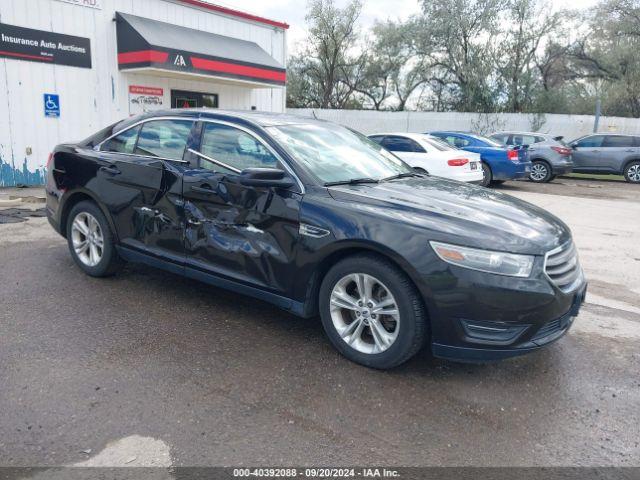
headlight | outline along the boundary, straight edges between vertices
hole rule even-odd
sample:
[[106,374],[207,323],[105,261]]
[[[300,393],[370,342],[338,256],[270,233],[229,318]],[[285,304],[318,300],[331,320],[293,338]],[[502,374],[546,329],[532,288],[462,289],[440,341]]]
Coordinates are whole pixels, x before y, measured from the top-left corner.
[[440,259],[448,263],[462,267],[485,272],[503,275],[519,277],[528,277],[531,273],[534,261],[534,256],[492,251],[459,246],[432,241],[430,244]]

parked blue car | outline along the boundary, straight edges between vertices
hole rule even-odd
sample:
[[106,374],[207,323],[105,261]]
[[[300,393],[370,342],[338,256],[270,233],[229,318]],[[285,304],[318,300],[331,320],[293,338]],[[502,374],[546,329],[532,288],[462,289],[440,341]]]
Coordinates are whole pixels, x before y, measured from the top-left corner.
[[484,176],[481,184],[486,187],[492,184],[502,183],[507,180],[525,179],[529,177],[532,165],[526,148],[515,147],[517,148],[506,147],[493,139],[476,134],[451,131],[437,131],[428,133],[443,140],[455,148],[480,154]]

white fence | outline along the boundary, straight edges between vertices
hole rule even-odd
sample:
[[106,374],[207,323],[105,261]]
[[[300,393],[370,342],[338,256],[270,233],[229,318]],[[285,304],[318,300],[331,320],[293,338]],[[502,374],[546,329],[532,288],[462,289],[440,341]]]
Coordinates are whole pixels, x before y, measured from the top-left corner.
[[[361,110],[287,109],[288,113],[305,116],[328,120],[353,128],[365,134],[381,132],[424,132],[436,130],[448,130],[471,131],[487,134],[500,130],[527,131],[536,131],[564,136],[567,141],[593,132],[595,117],[590,115],[571,115],[549,114],[538,115],[505,113],[497,114],[486,114],[451,112],[398,112]],[[640,118],[600,117],[598,132],[613,132],[629,134],[640,134]]]

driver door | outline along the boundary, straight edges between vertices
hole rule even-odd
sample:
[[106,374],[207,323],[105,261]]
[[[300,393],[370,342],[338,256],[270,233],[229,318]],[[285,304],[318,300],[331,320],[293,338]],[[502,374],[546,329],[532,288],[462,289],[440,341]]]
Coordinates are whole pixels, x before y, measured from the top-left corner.
[[244,186],[240,182],[240,173],[244,168],[259,167],[284,168],[280,159],[257,134],[247,128],[223,122],[207,120],[199,125],[199,148],[190,151],[191,169],[184,175],[183,192],[186,221],[185,250],[188,275],[211,281],[211,277],[203,278],[203,273],[267,290],[286,296],[295,280],[292,271],[299,235],[299,209],[302,196],[297,186],[284,188]]
[[604,163],[602,145],[604,136],[600,135],[591,135],[579,140],[572,145],[573,149],[572,159],[574,164],[574,169],[594,170],[603,167]]

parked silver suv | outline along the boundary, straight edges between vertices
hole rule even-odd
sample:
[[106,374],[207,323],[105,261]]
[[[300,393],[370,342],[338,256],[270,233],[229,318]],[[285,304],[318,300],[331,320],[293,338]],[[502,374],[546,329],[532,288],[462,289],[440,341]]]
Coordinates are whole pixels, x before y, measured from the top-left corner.
[[545,183],[554,179],[557,175],[571,173],[573,167],[572,158],[572,150],[562,143],[562,137],[555,137],[551,135],[534,132],[497,132],[490,137],[508,146],[528,145],[529,157],[532,163],[531,173],[529,177],[532,182]]
[[640,183],[640,136],[613,134],[591,134],[572,141],[568,144],[573,150],[574,171],[582,173],[617,174],[622,174],[629,183]]

